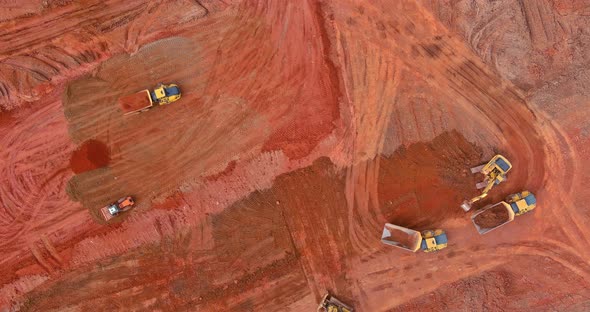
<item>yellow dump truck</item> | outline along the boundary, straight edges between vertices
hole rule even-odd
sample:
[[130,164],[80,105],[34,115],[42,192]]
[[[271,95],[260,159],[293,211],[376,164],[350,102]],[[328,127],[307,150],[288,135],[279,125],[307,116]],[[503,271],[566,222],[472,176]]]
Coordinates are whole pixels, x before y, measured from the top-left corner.
[[133,94],[122,97],[119,100],[119,104],[125,116],[126,115],[143,112],[148,110],[155,105],[165,105],[177,101],[182,96],[179,87],[175,84],[163,85],[165,84],[160,84],[151,92],[146,89]]
[[513,221],[515,217],[523,214],[534,209],[536,206],[536,197],[530,191],[525,191],[518,193],[507,196],[506,201],[499,202],[493,205],[489,205],[472,215],[471,219],[477,230],[481,234],[485,234],[506,224]]
[[447,247],[447,234],[442,230],[438,229],[433,231],[431,230],[424,231],[421,233],[417,231],[392,224],[386,223],[383,230],[381,239],[382,243],[413,252],[420,250],[427,252],[437,251]]
[[512,194],[507,197],[506,200],[517,217],[532,210],[536,207],[536,198],[534,194],[526,190],[519,193]]

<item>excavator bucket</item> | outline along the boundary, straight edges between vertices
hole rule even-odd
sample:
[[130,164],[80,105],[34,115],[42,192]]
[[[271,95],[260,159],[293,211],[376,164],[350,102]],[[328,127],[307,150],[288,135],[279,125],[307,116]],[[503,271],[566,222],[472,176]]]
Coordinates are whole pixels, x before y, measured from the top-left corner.
[[345,304],[328,293],[324,295],[324,296],[318,307],[317,312],[353,312],[354,310],[353,308]]
[[484,164],[479,166],[473,167],[470,169],[472,174],[480,173],[483,168],[486,165]]
[[461,208],[466,212],[469,211],[472,207],[471,203],[469,201],[465,201],[461,204]]

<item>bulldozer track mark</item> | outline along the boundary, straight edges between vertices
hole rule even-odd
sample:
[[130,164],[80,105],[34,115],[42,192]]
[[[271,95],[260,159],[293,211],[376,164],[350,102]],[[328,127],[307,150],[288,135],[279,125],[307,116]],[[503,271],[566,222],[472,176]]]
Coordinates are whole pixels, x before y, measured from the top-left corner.
[[42,235],[41,238],[42,242],[45,247],[49,252],[52,257],[61,265],[63,265],[63,260],[53,245],[45,235]]
[[531,40],[531,43],[534,39],[532,27],[532,24],[529,15],[527,14],[524,2],[524,0],[518,0],[519,5],[520,7],[521,13],[525,20],[525,26],[529,35],[529,39]]
[[511,252],[516,255],[526,255],[547,257],[556,262],[562,265],[572,272],[586,280],[590,278],[590,266],[586,259],[574,254],[569,254],[570,257],[579,259],[576,261],[572,261],[571,258],[566,258],[563,254],[555,252],[557,249],[561,249],[559,245],[550,248],[542,246],[537,242],[526,243],[528,242],[523,242],[518,245],[519,249],[519,252],[514,252],[511,245],[503,246],[499,246],[497,249],[503,250],[507,252]]
[[[483,41],[484,43],[491,40],[485,40],[494,35],[494,34],[499,33],[506,27],[505,23],[509,21],[509,17],[507,14],[507,8],[502,8],[500,12],[498,12],[489,18],[484,20],[476,25],[469,31],[468,36],[468,42],[471,47],[475,50],[479,52],[483,50],[482,48],[479,48],[479,43]],[[505,24],[500,24],[503,22]]]
[[439,56],[442,52],[441,46],[437,44],[432,43],[430,44],[424,44],[419,46],[427,53],[429,57],[434,58],[438,58]]
[[520,0],[518,2],[520,6],[522,14],[525,20],[525,25],[528,30],[531,41],[536,47],[546,43],[548,45],[555,43],[556,37],[556,19],[551,10],[547,9],[549,7],[544,0],[534,1],[533,2]]
[[26,67],[22,65],[19,65],[10,61],[11,60],[6,60],[2,63],[8,66],[13,68],[15,70],[19,70],[30,73],[31,77],[32,77],[42,82],[46,82],[50,80],[49,76],[44,73],[40,70],[38,70]]
[[45,260],[40,252],[34,244],[33,244],[29,246],[29,249],[33,255],[38,264],[45,270],[50,274],[53,273],[54,270],[50,264]]
[[[129,309],[271,310],[277,307],[308,310],[325,290],[353,299],[358,311],[404,310],[403,303],[418,297],[451,311],[460,308],[429,294],[463,278],[473,301],[463,303],[466,310],[491,297],[493,307],[504,307],[501,295],[514,290],[512,300],[532,306],[553,305],[549,300],[588,293],[563,294],[543,273],[543,262],[519,262],[523,259],[554,261],[560,265],[546,266],[564,278],[589,275],[586,224],[588,220],[577,194],[583,193],[585,149],[575,150],[582,138],[573,139],[571,126],[554,135],[539,107],[528,107],[520,91],[506,79],[507,58],[498,57],[522,46],[508,45],[506,39],[519,36],[505,31],[522,20],[507,21],[508,2],[493,5],[495,17],[485,18],[485,1],[450,3],[447,27],[429,15],[426,6],[445,6],[435,1],[370,1],[359,7],[358,1],[341,0],[296,6],[282,3],[243,3],[179,33],[202,44],[193,55],[182,46],[155,51],[163,65],[171,53],[182,52],[184,65],[162,75],[158,68],[145,76],[116,76],[107,84],[94,83],[94,88],[67,88],[67,98],[83,98],[77,111],[64,108],[74,143],[92,136],[106,136],[118,162],[110,169],[79,177],[76,184],[82,205],[75,205],[61,191],[66,173],[51,174],[63,165],[72,148],[67,131],[45,123],[49,110],[28,119],[20,111],[0,135],[0,144],[11,143],[0,154],[0,244],[10,257],[3,261],[5,272],[28,272],[28,267],[15,259],[26,254],[26,260],[53,274],[40,289],[25,288],[27,310],[72,309],[109,303]],[[378,179],[386,167],[387,158],[373,158],[394,153],[453,129],[479,147],[479,159],[495,150],[505,153],[519,168],[501,188],[526,187],[539,194],[539,209],[492,236],[473,238],[460,219],[441,215],[427,223],[440,222],[449,229],[452,250],[429,256],[397,253],[382,247],[377,238],[388,211],[380,207],[378,192],[397,179]],[[100,60],[124,52],[142,55],[137,46],[161,37],[175,35],[182,18],[195,18],[198,12],[167,18],[163,2],[106,0],[103,13],[73,6],[81,17],[100,18],[96,25],[83,25],[71,36],[48,39],[73,50],[61,55],[50,49],[39,49],[40,58],[51,65],[34,67],[51,80],[38,87],[42,94],[34,110],[43,110],[55,87],[85,73]],[[269,148],[273,154],[244,169],[242,161],[256,157],[261,147],[279,127],[295,145],[302,142],[290,136],[323,123],[337,124],[330,140],[316,155],[330,155],[338,170],[325,173],[326,165],[308,168],[313,160],[294,160],[282,146]],[[188,90],[185,105],[165,107],[121,121],[115,102],[118,96],[155,79],[178,79]],[[181,190],[188,208],[163,204],[162,209],[150,209],[150,203],[123,217],[125,221],[109,227],[94,224],[84,209],[104,204],[104,198],[129,189],[150,202]],[[443,181],[427,181],[384,201],[401,205],[411,200],[426,202],[416,197],[436,186],[456,185],[461,178],[444,171],[448,162],[462,166],[474,161],[468,145],[444,153],[447,161],[430,167]],[[322,59],[334,60],[340,84],[336,118],[310,122],[323,112],[310,111],[300,117],[291,114],[302,106],[320,106],[332,78],[317,79],[328,65]],[[34,100],[33,87],[4,78],[0,84],[2,108],[20,106],[14,99]],[[232,203],[268,191],[280,201],[252,201],[239,215],[231,214],[224,224],[207,225],[204,215],[222,215]],[[531,17],[540,42],[556,34],[544,2],[523,3],[533,9]],[[492,288],[477,287],[488,282],[480,274],[497,268],[530,273],[539,291],[522,290],[529,277],[514,281],[502,274]],[[16,38],[18,44],[46,45],[43,41],[62,30],[36,34],[24,27],[38,25],[33,17],[16,26],[26,38]],[[330,178],[316,185],[308,176],[280,189],[281,174],[301,168]],[[233,159],[239,159],[236,169],[211,182],[201,179]],[[256,213],[256,204],[281,212],[282,221]],[[559,63],[575,42],[572,38],[564,51],[552,51],[550,67]],[[42,13],[71,23],[67,7]],[[89,291],[66,296],[72,281]],[[472,53],[469,44],[489,65],[506,70],[498,74]],[[137,72],[153,63],[147,59],[126,72]],[[266,265],[255,259],[296,259]],[[330,30],[318,30],[313,13]],[[403,165],[420,166],[418,154]],[[140,4],[148,5],[142,13],[127,10]],[[163,140],[170,150],[149,148]],[[156,176],[157,184],[142,176],[142,170]],[[134,60],[122,58],[110,66],[122,66]],[[407,310],[428,310],[412,301]],[[67,260],[59,265],[50,248]],[[107,81],[101,70],[106,62],[92,74]],[[318,36],[327,38],[330,45],[318,45]],[[175,5],[186,12],[185,1],[176,1]],[[222,129],[211,135],[209,127],[218,125]],[[455,146],[448,136],[440,145]],[[113,27],[107,39],[100,30]],[[429,196],[433,201],[450,190]],[[44,150],[48,159],[33,156]],[[473,20],[484,20],[469,30]],[[467,30],[467,40],[456,35]],[[25,49],[14,52],[36,56]],[[40,145],[42,139],[58,146]],[[301,124],[283,124],[291,118]],[[25,82],[43,78],[26,76]],[[310,88],[318,92],[303,97]],[[174,137],[162,137],[168,130]],[[548,288],[556,294],[542,294]],[[452,295],[465,288],[455,287]],[[472,251],[474,243],[483,247]],[[261,133],[242,135],[253,130]]]

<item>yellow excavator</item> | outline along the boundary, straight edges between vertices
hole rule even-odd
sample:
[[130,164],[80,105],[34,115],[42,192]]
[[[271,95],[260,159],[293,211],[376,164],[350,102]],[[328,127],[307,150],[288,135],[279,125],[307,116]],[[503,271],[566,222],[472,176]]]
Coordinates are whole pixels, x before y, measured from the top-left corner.
[[328,293],[324,295],[324,296],[318,307],[317,312],[354,312],[353,308],[345,304]]
[[471,173],[482,173],[485,177],[484,181],[477,183],[475,188],[479,189],[483,188],[482,194],[469,200],[464,202],[461,206],[464,211],[469,211],[474,203],[486,197],[493,186],[497,185],[506,180],[506,174],[512,167],[511,163],[503,156],[498,154],[493,157],[490,161],[485,164],[471,168]]

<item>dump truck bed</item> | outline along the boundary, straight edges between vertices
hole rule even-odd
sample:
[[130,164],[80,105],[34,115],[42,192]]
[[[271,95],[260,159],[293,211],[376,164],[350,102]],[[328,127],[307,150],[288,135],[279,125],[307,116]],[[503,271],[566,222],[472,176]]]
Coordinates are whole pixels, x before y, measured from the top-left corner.
[[386,223],[384,227],[381,239],[382,243],[414,252],[419,249],[422,241],[422,237],[420,232],[399,226],[390,223]]
[[142,90],[142,91],[129,95],[120,98],[119,101],[120,106],[124,113],[124,114],[128,114],[141,111],[142,110],[150,108],[153,104],[150,95],[149,90]]
[[515,213],[506,202],[501,202],[496,204],[489,206],[472,215],[471,219],[477,230],[480,234],[484,234],[489,232],[493,230],[514,220]]

